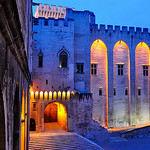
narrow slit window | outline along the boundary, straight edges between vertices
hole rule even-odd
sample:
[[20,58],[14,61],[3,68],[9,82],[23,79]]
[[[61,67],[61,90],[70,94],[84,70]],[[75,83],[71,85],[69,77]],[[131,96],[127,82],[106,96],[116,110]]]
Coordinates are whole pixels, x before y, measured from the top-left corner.
[[138,89],[138,96],[142,95],[141,94],[141,89]]
[[39,60],[39,67],[43,67],[43,54],[40,50],[39,56],[38,54]]
[[102,88],[99,88],[99,96],[102,96]]
[[126,87],[125,91],[125,95],[128,95],[128,89]]
[[48,80],[46,80],[46,85],[48,85]]
[[116,88],[114,88],[114,95],[116,95]]

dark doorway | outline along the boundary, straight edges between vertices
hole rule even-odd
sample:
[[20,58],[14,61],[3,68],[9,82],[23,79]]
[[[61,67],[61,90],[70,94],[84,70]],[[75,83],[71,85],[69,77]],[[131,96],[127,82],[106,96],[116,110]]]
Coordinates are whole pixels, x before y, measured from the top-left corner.
[[36,124],[34,119],[32,117],[30,120],[30,131],[36,131]]
[[15,93],[14,108],[14,122],[13,137],[13,150],[19,150],[19,137],[20,123],[20,109],[19,94],[19,85],[17,81]]
[[54,104],[52,103],[48,105],[45,110],[44,117],[44,123],[55,122],[57,122],[57,104]]
[[4,109],[3,100],[1,88],[0,86],[0,149],[4,149],[5,150],[5,122]]

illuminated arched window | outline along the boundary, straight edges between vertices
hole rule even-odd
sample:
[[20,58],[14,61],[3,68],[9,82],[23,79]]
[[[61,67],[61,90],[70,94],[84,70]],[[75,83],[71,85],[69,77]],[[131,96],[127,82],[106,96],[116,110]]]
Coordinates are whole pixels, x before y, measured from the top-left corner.
[[68,54],[64,51],[62,51],[59,56],[59,67],[61,68],[64,67],[62,68],[67,67]]

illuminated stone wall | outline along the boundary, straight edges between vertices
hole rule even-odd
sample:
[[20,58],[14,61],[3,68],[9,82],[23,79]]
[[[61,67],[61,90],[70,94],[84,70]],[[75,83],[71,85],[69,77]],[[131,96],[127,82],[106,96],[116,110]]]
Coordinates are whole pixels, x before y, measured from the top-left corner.
[[[149,90],[149,82],[148,77],[142,77],[143,69],[143,65],[146,64],[148,65],[149,56],[148,52],[150,44],[149,41],[150,37],[149,36],[148,29],[144,28],[145,29],[138,28],[130,27],[128,28],[123,26],[121,30],[119,25],[114,27],[109,24],[106,29],[104,25],[100,25],[100,28],[98,28],[98,25],[91,25],[91,43],[90,41],[91,47],[95,40],[99,39],[103,41],[107,47],[108,61],[108,119],[108,128],[113,127],[122,127],[133,126],[141,124],[146,124],[150,123],[149,120],[149,109],[148,111],[149,104],[149,100],[148,102],[149,96],[148,92]],[[117,63],[124,63],[124,73],[125,73],[122,77],[117,76]],[[142,40],[143,45],[148,45],[146,54],[145,52],[145,48],[140,48],[139,46]],[[141,88],[141,97],[137,96],[138,88]],[[126,87],[128,90],[128,95],[125,95],[125,91]],[[116,88],[116,96],[114,96],[114,88]],[[138,53],[138,49],[143,49]],[[99,94],[96,91],[95,89],[95,94]],[[119,47],[119,42],[122,43]],[[116,51],[119,50],[121,51]],[[137,66],[136,64],[137,61]],[[90,85],[93,86],[95,85]]]
[[[55,19],[50,17],[44,16],[38,18],[34,18],[33,51],[33,57],[32,61],[33,69],[33,91],[51,91],[52,93],[55,91],[65,92],[74,90],[83,93],[92,93],[93,97],[92,116],[94,120],[103,126],[109,128],[133,126],[143,123],[149,123],[149,93],[148,95],[149,87],[149,77],[142,77],[142,65],[146,63],[148,66],[149,55],[147,58],[148,53],[144,52],[144,47],[141,54],[138,44],[142,42],[147,44],[147,49],[149,49],[150,43],[149,44],[150,36],[147,28],[140,29],[142,28],[126,27],[114,26],[108,25],[107,28],[103,25],[98,26],[95,22],[95,14],[89,11],[76,11],[72,9],[66,9],[66,17]],[[59,55],[64,50],[68,56],[68,63],[66,68],[59,66]],[[97,75],[90,75],[91,63],[97,64]],[[41,50],[43,54],[43,68],[38,67],[38,56]],[[118,75],[118,64],[123,64],[123,76]],[[77,64],[83,64],[83,72],[77,72]],[[82,111],[78,113],[78,121],[80,121],[80,113],[84,110],[76,107],[76,111]],[[141,88],[141,97],[137,96],[137,92],[138,88]],[[37,109],[41,109],[42,101],[37,104]],[[99,88],[102,88],[102,96],[99,95]],[[82,107],[84,108],[87,104],[83,103]],[[116,95],[114,95],[114,87],[116,90]],[[72,112],[71,118],[75,112]],[[96,45],[98,41],[101,43]],[[48,84],[46,84],[46,80],[48,80]],[[124,94],[126,90],[128,94]],[[33,112],[34,116],[37,112]],[[68,126],[72,126],[70,122]],[[47,4],[44,11],[47,9]],[[44,25],[46,20],[47,21],[46,25]],[[72,130],[72,127],[68,128]]]
[[[114,82],[114,87],[116,91],[116,95],[114,95],[114,127],[129,126],[129,105],[130,99],[129,101],[130,95],[130,74],[130,63],[129,50],[127,46],[123,41],[120,41],[116,43],[113,50],[113,64]],[[120,70],[120,75],[118,75],[118,65],[123,65],[123,75],[121,75],[121,71]]]
[[[81,94],[75,93],[77,94],[72,93],[71,95],[66,93],[65,99],[64,99],[60,97],[59,99],[58,94],[60,92],[56,92],[57,98],[54,96],[54,92],[52,95],[53,98],[48,97],[48,99],[45,99],[44,97],[40,99],[40,96],[36,97],[35,94],[36,93],[32,91],[31,93],[30,104],[30,118],[32,118],[35,120],[36,124],[36,131],[39,132],[44,131],[44,113],[48,114],[49,108],[50,108],[50,104],[56,104],[57,106],[57,121],[60,125],[61,127],[67,131],[75,131],[79,128],[79,124],[83,124],[85,123],[90,124],[92,121],[92,106],[93,102],[90,94]],[[36,104],[35,108],[34,105],[34,104]]]
[[[135,61],[136,67],[135,65],[136,73],[136,117],[137,115],[136,123],[139,124],[144,124],[149,123],[150,120],[149,119],[150,114],[148,113],[149,111],[149,78],[149,74],[150,72],[148,70],[148,76],[144,76],[143,73],[143,66],[145,65],[149,66],[149,48],[146,43],[142,42],[137,45],[135,53]],[[141,95],[138,94],[138,90],[141,90]]]
[[[100,123],[102,126],[107,127],[107,103],[108,97],[107,92],[108,94],[107,83],[107,70],[107,49],[105,44],[101,40],[97,40],[92,44],[91,49],[91,64],[96,64],[97,66],[97,74],[95,75],[91,75],[91,91],[93,94],[93,119]],[[103,90],[102,91],[102,95],[99,95],[99,89]]]

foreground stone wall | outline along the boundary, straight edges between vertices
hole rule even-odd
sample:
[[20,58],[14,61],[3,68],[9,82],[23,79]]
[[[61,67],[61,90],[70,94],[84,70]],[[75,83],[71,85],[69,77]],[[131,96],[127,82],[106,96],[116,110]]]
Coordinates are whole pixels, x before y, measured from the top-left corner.
[[[1,130],[0,131],[0,149],[7,150],[18,149],[28,149],[28,137],[29,131],[28,133],[29,102],[29,86],[31,79],[29,68],[30,68],[28,63],[29,61],[27,56],[29,56],[31,48],[29,44],[32,42],[31,37],[32,27],[30,19],[26,21],[28,22],[24,22],[24,16],[29,17],[29,13],[31,16],[31,1],[15,1],[16,0],[9,1],[7,0],[3,1],[3,0],[0,3],[1,6],[0,11],[0,55],[0,110],[2,115],[0,123]],[[24,6],[21,11],[19,6],[23,2]],[[26,11],[27,8],[28,14]]]

